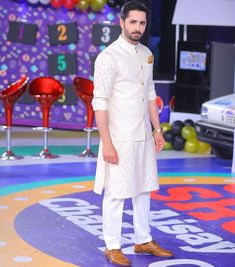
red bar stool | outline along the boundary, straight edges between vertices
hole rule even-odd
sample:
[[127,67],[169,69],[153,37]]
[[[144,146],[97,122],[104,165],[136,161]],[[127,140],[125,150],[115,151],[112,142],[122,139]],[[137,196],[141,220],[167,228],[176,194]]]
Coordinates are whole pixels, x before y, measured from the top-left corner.
[[60,82],[55,79],[51,77],[40,77],[35,79],[30,83],[29,88],[29,93],[34,99],[40,103],[42,113],[43,121],[43,127],[34,128],[34,129],[38,129],[43,131],[44,133],[44,147],[40,154],[36,156],[34,156],[34,158],[43,159],[48,159],[60,157],[58,155],[54,155],[49,152],[48,145],[48,132],[52,130],[49,127],[49,120],[50,110],[52,105],[59,97],[63,95],[64,91],[64,87],[63,86]]
[[12,122],[13,108],[15,103],[22,95],[25,92],[29,78],[25,76],[22,76],[21,78],[14,83],[10,84],[7,88],[3,89],[0,93],[0,98],[3,102],[4,107],[5,111],[5,118],[6,126],[2,126],[2,130],[6,130],[6,136],[7,150],[1,155],[1,159],[4,160],[15,160],[23,158],[22,156],[16,156],[11,150],[11,132]]
[[79,157],[80,156],[85,157],[96,157],[96,154],[91,151],[91,134],[94,130],[93,126],[94,118],[94,113],[91,102],[92,102],[93,96],[93,91],[94,89],[93,82],[88,79],[80,77],[76,77],[73,81],[73,85],[74,85],[77,96],[82,100],[86,107],[87,115],[87,121],[86,126],[84,129],[85,132],[87,132],[87,139],[86,148]]

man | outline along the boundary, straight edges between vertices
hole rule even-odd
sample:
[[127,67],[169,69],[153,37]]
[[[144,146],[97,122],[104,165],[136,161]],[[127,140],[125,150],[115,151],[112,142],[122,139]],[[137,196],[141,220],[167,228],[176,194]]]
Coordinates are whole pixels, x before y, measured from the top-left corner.
[[[148,10],[143,1],[132,0],[125,3],[121,10],[120,16],[121,36],[107,48],[99,54],[95,63],[93,107],[95,111],[97,125],[101,139],[96,171],[95,192],[101,194],[105,188],[103,203],[103,234],[106,245],[105,256],[112,262],[121,266],[131,266],[130,260],[121,252],[121,233],[123,206],[125,198],[132,198],[133,210],[133,220],[135,239],[135,253],[150,253],[156,256],[173,256],[171,252],[160,247],[151,237],[149,224],[150,204],[150,191],[157,190],[158,186],[156,159],[156,150],[161,151],[164,145],[164,140],[161,132],[159,118],[156,106],[156,96],[152,78],[153,62],[153,56],[148,48],[138,43],[146,28]],[[151,126],[150,119],[154,128],[153,136]]]

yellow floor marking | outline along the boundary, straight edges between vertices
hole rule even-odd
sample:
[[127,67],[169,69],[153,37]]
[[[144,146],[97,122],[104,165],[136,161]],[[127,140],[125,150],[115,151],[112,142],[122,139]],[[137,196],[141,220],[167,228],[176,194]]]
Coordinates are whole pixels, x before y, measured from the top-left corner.
[[[0,237],[1,241],[7,242],[7,246],[0,246],[0,253],[1,257],[0,267],[40,267],[44,266],[49,267],[73,267],[78,266],[68,263],[66,263],[42,252],[33,247],[19,237],[14,228],[14,221],[17,215],[22,211],[28,207],[33,205],[44,199],[59,197],[66,194],[70,194],[80,192],[88,191],[93,189],[93,182],[79,182],[71,183],[59,185],[55,185],[46,187],[42,187],[13,194],[2,197],[0,199],[1,206],[7,206],[10,208],[4,209],[0,209],[0,229],[1,233]],[[23,256],[32,258],[32,262],[14,262],[13,258],[17,256]],[[18,197],[28,198],[28,200],[22,201],[16,200],[14,199]],[[53,190],[55,193],[47,194],[43,193],[44,190]],[[76,185],[84,185],[84,188],[72,188]]]

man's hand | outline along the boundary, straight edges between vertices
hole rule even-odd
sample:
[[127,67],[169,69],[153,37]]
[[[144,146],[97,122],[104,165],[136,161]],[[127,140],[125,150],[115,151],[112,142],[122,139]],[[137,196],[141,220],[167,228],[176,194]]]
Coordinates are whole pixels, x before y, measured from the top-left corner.
[[154,137],[155,147],[157,152],[159,152],[163,149],[165,142],[164,138],[162,134],[163,133],[159,133],[155,132],[153,136]]
[[114,164],[118,164],[119,160],[119,158],[116,150],[112,143],[107,143],[109,144],[103,144],[103,150],[102,148],[103,155],[103,159],[108,163]]

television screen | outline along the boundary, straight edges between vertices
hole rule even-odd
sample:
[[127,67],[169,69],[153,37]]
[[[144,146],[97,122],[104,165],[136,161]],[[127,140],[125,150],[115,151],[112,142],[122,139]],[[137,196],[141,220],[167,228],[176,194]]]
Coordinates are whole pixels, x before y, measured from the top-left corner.
[[177,83],[179,84],[191,86],[210,87],[210,50],[211,46],[209,42],[186,41],[181,41],[178,43],[177,66]]
[[202,52],[184,51],[180,51],[180,69],[190,70],[201,71],[205,71],[206,69],[206,53]]

